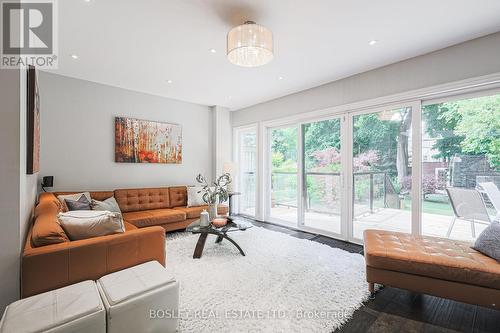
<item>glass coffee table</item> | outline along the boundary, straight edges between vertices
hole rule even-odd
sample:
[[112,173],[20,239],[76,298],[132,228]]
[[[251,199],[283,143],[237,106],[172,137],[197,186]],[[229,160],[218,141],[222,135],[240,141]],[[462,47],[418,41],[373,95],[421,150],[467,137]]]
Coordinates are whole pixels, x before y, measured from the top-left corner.
[[217,236],[215,243],[220,243],[224,239],[225,239],[232,243],[239,251],[241,255],[245,256],[244,252],[238,244],[232,239],[228,235],[228,233],[236,231],[243,231],[254,226],[249,222],[239,219],[228,218],[228,223],[224,227],[218,228],[214,227],[211,223],[209,226],[205,227],[200,226],[200,220],[197,220],[190,224],[185,230],[194,234],[200,234],[193,254],[193,258],[196,259],[201,258],[205,244],[207,238],[210,233]]

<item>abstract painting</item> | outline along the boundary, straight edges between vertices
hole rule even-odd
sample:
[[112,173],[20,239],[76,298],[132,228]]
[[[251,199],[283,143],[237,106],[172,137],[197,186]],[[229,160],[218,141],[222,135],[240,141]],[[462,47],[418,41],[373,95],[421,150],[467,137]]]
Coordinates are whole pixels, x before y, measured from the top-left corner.
[[182,164],[182,128],[180,125],[167,123],[143,120],[121,117],[115,117],[115,162],[130,163],[159,163]]
[[27,154],[26,156],[27,160],[26,171],[27,174],[34,174],[39,172],[40,166],[40,108],[38,84],[35,67],[30,65],[27,70],[27,112],[26,123],[27,127],[26,136],[27,141],[26,150]]

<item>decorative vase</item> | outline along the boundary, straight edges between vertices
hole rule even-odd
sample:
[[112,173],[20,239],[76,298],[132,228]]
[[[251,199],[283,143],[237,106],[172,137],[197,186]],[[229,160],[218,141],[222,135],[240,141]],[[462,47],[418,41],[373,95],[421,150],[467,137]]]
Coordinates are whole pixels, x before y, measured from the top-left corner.
[[214,204],[210,204],[208,208],[209,217],[210,221],[217,217],[217,203],[212,203]]
[[210,223],[209,213],[205,210],[204,209],[200,215],[200,226],[203,227],[208,227]]

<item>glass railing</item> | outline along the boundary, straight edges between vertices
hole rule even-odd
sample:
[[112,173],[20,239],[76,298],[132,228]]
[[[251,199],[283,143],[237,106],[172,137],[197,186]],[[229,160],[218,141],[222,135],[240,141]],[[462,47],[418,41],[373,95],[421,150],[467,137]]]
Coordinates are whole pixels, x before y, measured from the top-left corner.
[[[374,211],[375,209],[387,207],[392,208],[400,208],[400,198],[386,172],[376,171],[370,171],[366,172],[354,172],[354,204],[356,207],[356,215]],[[333,214],[340,215],[341,175],[339,172],[306,172],[306,205],[305,210],[320,213]],[[271,175],[272,201],[272,207],[279,206],[291,208],[297,208],[297,172],[274,171]]]

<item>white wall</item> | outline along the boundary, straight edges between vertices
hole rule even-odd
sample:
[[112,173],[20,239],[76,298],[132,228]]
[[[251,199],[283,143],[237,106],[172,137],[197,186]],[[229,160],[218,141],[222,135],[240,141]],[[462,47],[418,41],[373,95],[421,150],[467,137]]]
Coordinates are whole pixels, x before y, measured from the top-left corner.
[[0,98],[1,104],[0,119],[0,221],[2,229],[0,235],[0,311],[3,312],[5,306],[19,298],[20,292],[20,260],[26,234],[36,196],[36,175],[26,175],[26,71],[8,69],[10,70],[0,70]]
[[434,52],[336,81],[317,87],[233,112],[232,117],[232,126],[237,126],[299,114],[305,112],[322,109],[366,100],[441,84],[500,72],[500,33],[496,33]]
[[224,164],[228,162],[232,162],[232,137],[231,118],[230,111],[228,108],[217,106],[212,107],[213,112],[214,134],[213,139],[214,144],[213,148],[214,162],[214,178],[220,176],[224,171]]
[[1,105],[0,132],[0,150],[2,158],[0,160],[1,189],[0,194],[0,213],[2,228],[0,235],[0,279],[1,283],[0,292],[0,310],[3,310],[5,306],[19,297],[19,246],[20,242],[19,223],[19,176],[20,137],[19,118],[20,111],[19,94],[19,70],[0,70],[0,95]]
[[[41,176],[51,175],[55,177],[53,190],[110,190],[118,188],[194,184],[196,175],[200,173],[212,178],[212,112],[209,107],[174,100],[95,83],[42,72],[39,77],[41,100],[41,126],[42,134],[41,157]],[[123,116],[149,120],[181,124],[183,139],[183,164],[148,164],[114,163],[114,116]]]

